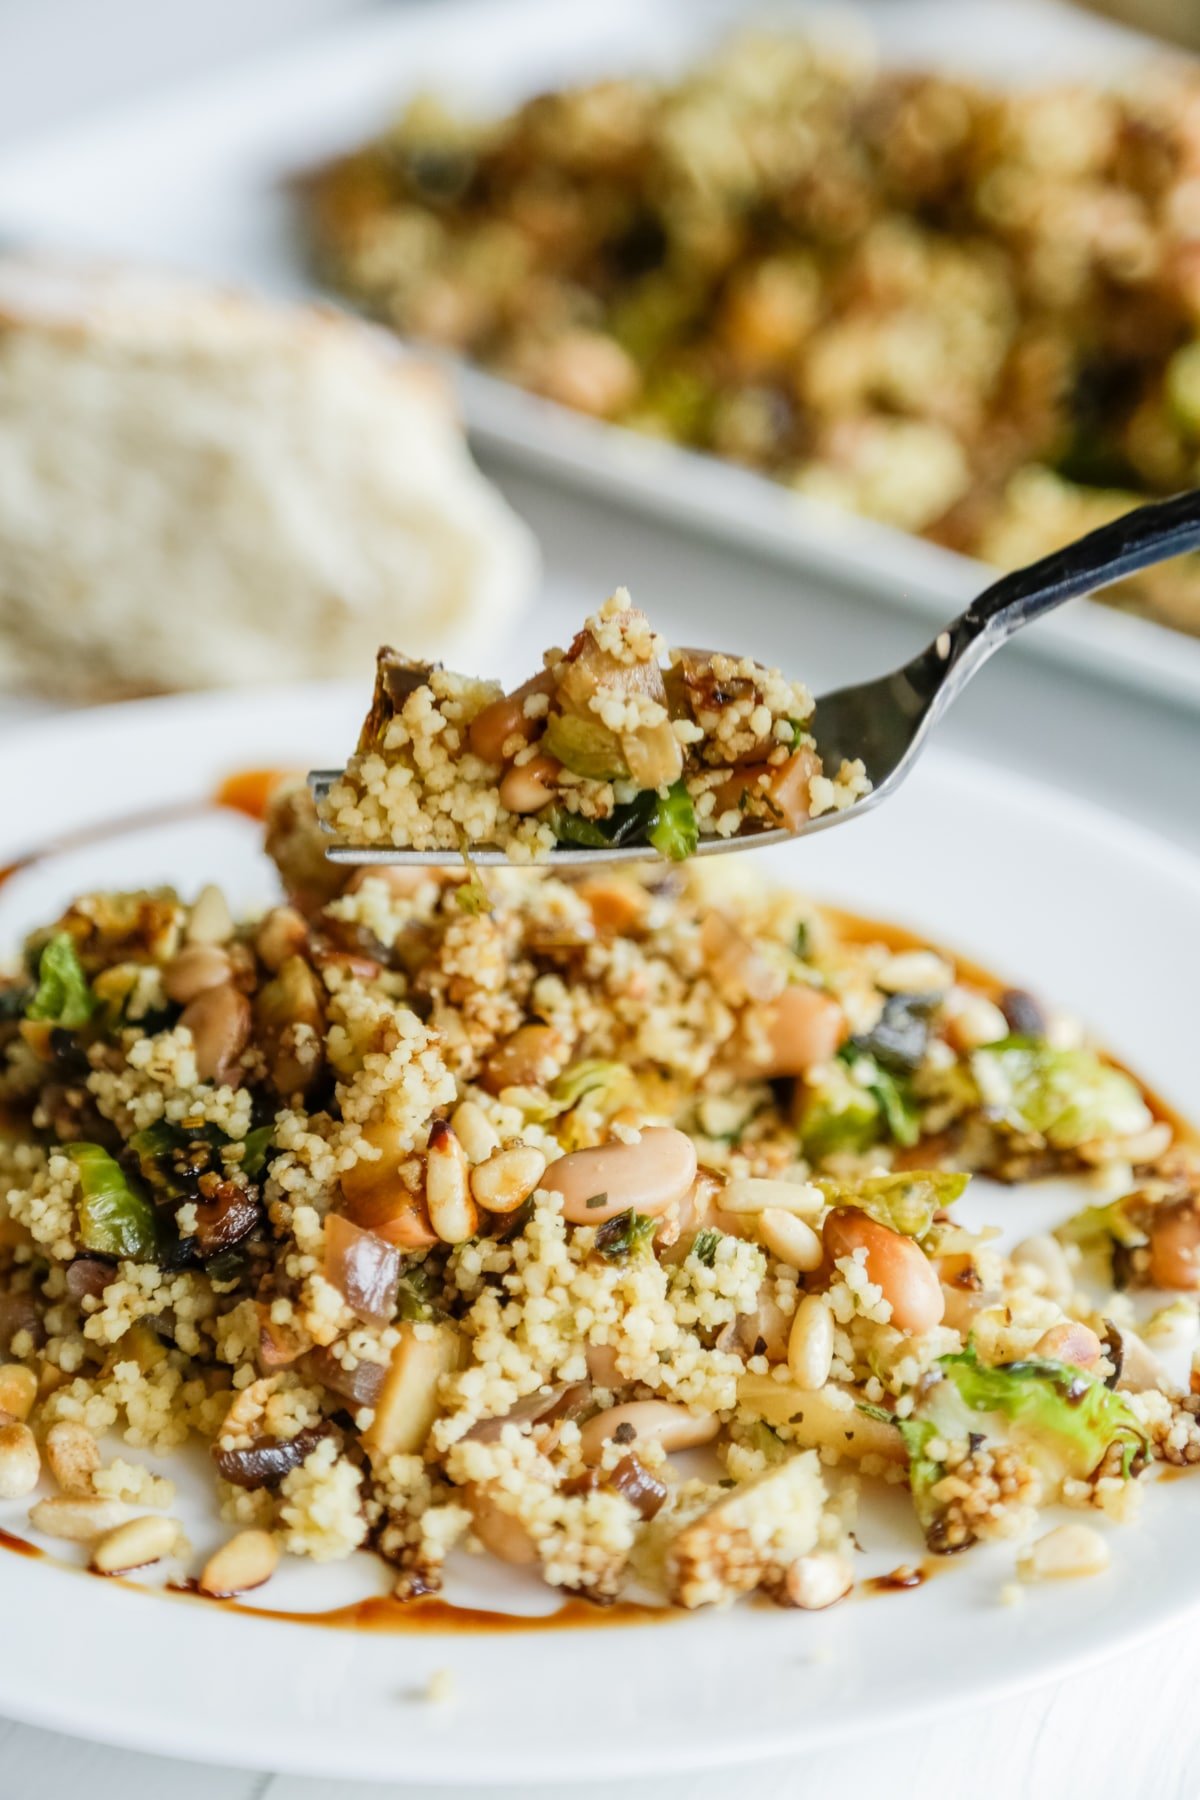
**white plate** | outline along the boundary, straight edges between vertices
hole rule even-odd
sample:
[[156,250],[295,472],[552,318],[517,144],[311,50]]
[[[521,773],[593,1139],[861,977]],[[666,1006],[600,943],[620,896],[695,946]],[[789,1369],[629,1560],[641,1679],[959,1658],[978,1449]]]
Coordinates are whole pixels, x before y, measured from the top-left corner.
[[[559,0],[445,0],[436,8],[401,8],[347,21],[326,39],[8,151],[0,161],[0,239],[138,258],[243,281],[272,292],[311,295],[286,192],[287,177],[367,135],[412,91],[433,86],[477,109],[499,109],[541,86],[599,72],[676,64],[747,18],[742,0],[602,0],[566,6]],[[783,560],[804,573],[869,590],[942,624],[993,577],[984,566],[887,527],[815,506],[759,475],[574,414],[480,372],[459,370],[464,411],[476,435],[548,473]],[[936,62],[1011,80],[1094,70],[1100,75],[1155,53],[1146,41],[1077,11],[1032,0],[972,0],[970,7],[937,0],[861,0],[856,8],[891,58]],[[1020,645],[1187,705],[1200,707],[1200,641],[1098,606],[1079,605],[1045,622]],[[770,18],[821,17],[801,0],[780,0]]]
[[[1011,1544],[973,1550],[916,1592],[856,1599],[826,1614],[801,1615],[754,1607],[658,1625],[515,1635],[377,1635],[241,1617],[204,1602],[131,1590],[0,1551],[4,1619],[21,1623],[0,1663],[0,1714],[160,1753],[317,1775],[463,1783],[565,1781],[797,1752],[1054,1677],[1128,1645],[1199,1602],[1200,1479],[1148,1492],[1144,1523],[1113,1532],[1113,1568],[1095,1580],[1031,1590],[1019,1608],[998,1602],[1014,1564]],[[762,858],[755,872],[801,881],[820,897],[917,926],[1076,1010],[1168,1098],[1200,1117],[1200,1076],[1191,1039],[1200,1007],[1200,960],[1194,955],[1200,864],[1103,813],[933,752],[901,795],[856,827]],[[233,768],[319,764],[339,755],[359,719],[361,693],[319,689],[151,702],[28,726],[6,740],[10,768],[19,769],[0,829],[0,864],[65,829],[121,811],[205,798]],[[83,885],[221,879],[245,905],[268,899],[272,886],[250,824],[221,815],[139,833],[41,866],[0,889],[0,940],[5,946]],[[329,1570],[293,1562],[271,1583],[270,1604],[280,1610],[326,1607],[380,1586],[380,1567],[364,1557]],[[863,1572],[881,1572],[923,1553],[912,1517],[898,1497],[865,1515]],[[1019,1236],[1047,1211],[1061,1218],[1073,1201],[1059,1186],[1032,1198],[994,1189],[977,1195],[973,1207]],[[545,1589],[474,1565],[476,1583],[461,1598],[527,1612],[546,1604]],[[221,1537],[199,1470],[204,1458],[184,1466],[180,1509],[199,1554]],[[432,1672],[452,1668],[459,1703],[440,1709],[421,1697]],[[0,1506],[0,1526],[24,1533],[24,1505]]]

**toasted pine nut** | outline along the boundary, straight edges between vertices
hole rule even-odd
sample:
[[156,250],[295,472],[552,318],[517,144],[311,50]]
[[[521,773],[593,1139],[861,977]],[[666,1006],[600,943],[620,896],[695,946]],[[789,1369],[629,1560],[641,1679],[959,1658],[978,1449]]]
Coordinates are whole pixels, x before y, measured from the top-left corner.
[[95,1543],[89,1565],[95,1572],[107,1575],[119,1575],[158,1561],[176,1548],[182,1536],[182,1527],[178,1520],[147,1514],[131,1519],[105,1534]]
[[500,1147],[499,1135],[481,1107],[473,1101],[463,1101],[455,1110],[451,1117],[451,1125],[472,1164],[483,1163]]
[[887,993],[922,994],[945,993],[953,984],[954,972],[950,965],[933,951],[919,948],[895,953],[889,956],[876,976],[877,985]]
[[233,1066],[249,1040],[251,1025],[251,1006],[246,996],[231,986],[225,985],[208,989],[186,1006],[178,1022],[192,1033],[197,1072],[201,1080],[222,1083],[232,1074]]
[[599,1225],[629,1208],[655,1218],[689,1192],[696,1177],[697,1157],[691,1138],[671,1127],[651,1127],[643,1131],[639,1142],[630,1145],[618,1141],[568,1154],[549,1164],[540,1185],[561,1195],[564,1219],[574,1225]]
[[788,1568],[784,1576],[780,1597],[784,1603],[805,1610],[820,1610],[834,1604],[848,1593],[853,1585],[853,1569],[848,1559],[837,1551],[813,1551],[796,1559]]
[[1023,1240],[1011,1251],[1014,1264],[1036,1270],[1042,1276],[1044,1291],[1052,1298],[1061,1303],[1069,1299],[1075,1286],[1071,1268],[1062,1245],[1049,1233],[1038,1233]]
[[1070,1364],[1081,1369],[1091,1369],[1100,1359],[1103,1349],[1100,1339],[1088,1326],[1075,1321],[1065,1321],[1045,1331],[1036,1343],[1035,1351],[1038,1356]]
[[952,990],[945,1003],[947,1041],[961,1054],[1000,1041],[1009,1035],[1009,1026],[1000,1008],[983,995],[957,988]]
[[426,1165],[426,1200],[431,1225],[442,1242],[453,1244],[464,1242],[478,1230],[478,1210],[471,1198],[468,1187],[468,1164],[462,1147],[450,1126],[444,1121],[436,1119],[430,1133]]
[[823,1227],[824,1245],[832,1260],[852,1255],[860,1248],[866,1252],[866,1270],[869,1280],[878,1286],[891,1308],[891,1323],[900,1331],[920,1335],[942,1322],[946,1302],[934,1267],[914,1240],[878,1223],[859,1209],[839,1206],[826,1217]]
[[217,945],[227,943],[234,933],[234,923],[231,912],[222,890],[217,885],[209,884],[202,888],[193,905],[184,935],[187,943],[197,945]]
[[169,999],[181,1005],[186,1005],[209,989],[227,984],[231,977],[231,963],[223,949],[209,944],[186,945],[163,969],[163,987]]
[[269,911],[259,925],[255,939],[255,947],[258,957],[270,971],[277,973],[292,956],[300,953],[308,941],[309,929],[304,917],[294,908],[282,905]]
[[36,1441],[32,1432],[22,1421],[0,1425],[0,1499],[19,1499],[30,1493],[36,1485],[40,1474],[40,1458]]
[[267,1582],[278,1564],[279,1552],[275,1539],[267,1532],[256,1528],[239,1531],[208,1559],[198,1581],[199,1590],[213,1598],[225,1598],[260,1587]]
[[554,784],[561,773],[562,765],[554,758],[544,754],[532,757],[527,763],[512,765],[499,785],[499,796],[501,803],[509,812],[520,815],[534,814],[546,807],[554,798]]
[[30,1510],[30,1522],[35,1529],[47,1536],[74,1542],[91,1542],[112,1531],[128,1518],[128,1508],[120,1502],[98,1498],[69,1498],[56,1496],[38,1501]]
[[798,1271],[808,1273],[820,1268],[824,1256],[822,1239],[805,1220],[790,1212],[769,1208],[756,1215],[754,1222],[757,1235],[762,1244],[779,1260]]
[[1109,1566],[1110,1554],[1107,1543],[1091,1526],[1077,1522],[1071,1522],[1054,1528],[1025,1549],[1018,1558],[1018,1573],[1026,1580],[1068,1578],[1091,1575],[1101,1572]]
[[798,1215],[807,1218],[819,1215],[826,1204],[825,1195],[813,1184],[752,1177],[731,1179],[716,1197],[716,1204],[722,1211],[739,1214],[759,1214],[768,1210]]
[[479,1205],[491,1212],[506,1214],[520,1207],[538,1185],[546,1166],[545,1154],[535,1147],[518,1144],[499,1151],[472,1170],[470,1180],[471,1190]]
[[100,1448],[93,1434],[83,1425],[73,1421],[61,1420],[51,1426],[45,1437],[46,1459],[56,1482],[64,1494],[73,1497],[83,1497],[93,1493],[93,1477],[101,1463]]
[[823,1387],[830,1375],[834,1345],[833,1318],[829,1307],[823,1296],[812,1294],[801,1299],[794,1316],[788,1340],[787,1363],[792,1377],[801,1388],[812,1391]]
[[657,1442],[667,1451],[687,1449],[711,1442],[721,1429],[717,1414],[695,1414],[683,1405],[651,1400],[631,1402],[607,1409],[596,1415],[581,1428],[580,1447],[585,1463],[595,1463],[600,1459],[605,1441],[609,1440],[628,1445],[649,1441]]
[[13,1363],[0,1366],[0,1411],[7,1413],[12,1421],[23,1422],[27,1419],[37,1397],[38,1385],[37,1377],[33,1370],[22,1364]]

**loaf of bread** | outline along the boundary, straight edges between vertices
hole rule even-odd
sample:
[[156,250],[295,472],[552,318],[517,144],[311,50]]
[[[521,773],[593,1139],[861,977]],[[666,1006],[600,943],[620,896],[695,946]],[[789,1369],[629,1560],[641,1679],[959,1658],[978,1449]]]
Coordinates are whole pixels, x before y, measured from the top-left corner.
[[156,273],[0,258],[0,682],[74,699],[101,699],[195,687],[364,674],[382,640],[402,643],[408,652],[451,656],[469,640],[472,653],[509,627],[533,589],[538,557],[530,533],[472,463],[444,384],[436,372],[410,359],[384,334],[327,309],[282,306]]

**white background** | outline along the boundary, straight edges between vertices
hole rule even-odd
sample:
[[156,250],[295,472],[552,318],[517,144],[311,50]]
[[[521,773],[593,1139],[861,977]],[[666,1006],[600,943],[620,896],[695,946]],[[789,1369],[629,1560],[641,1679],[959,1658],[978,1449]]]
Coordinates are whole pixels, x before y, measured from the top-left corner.
[[[622,1800],[783,1800],[784,1796],[878,1794],[894,1800],[944,1795],[1065,1800],[1075,1797],[1200,1795],[1200,1620],[1095,1671],[1047,1689],[788,1764],[574,1790],[581,1798],[622,1795]],[[909,656],[924,636],[920,623],[858,597],[798,581],[796,576],[534,480],[491,460],[489,470],[542,537],[553,607],[579,611],[624,580],[651,612],[682,606],[721,643],[721,625],[736,616],[738,641],[761,654],[783,655],[818,688],[891,665]],[[1200,718],[1027,658],[1017,648],[988,668],[943,728],[944,740],[1110,805],[1200,854]],[[247,52],[327,24],[345,0],[0,0],[0,141],[80,116],[87,108],[140,92],[157,81],[231,63]],[[358,1800],[380,1791],[351,1784],[213,1770],[84,1744],[0,1720],[0,1800],[86,1793],[89,1800],[284,1800]],[[6,1615],[0,1586],[0,1656],[20,1655],[19,1623]],[[447,1738],[470,1729],[469,1695],[446,1716]],[[597,1695],[598,1717],[639,1703],[637,1695]],[[20,700],[0,703],[0,735],[26,708]],[[537,1731],[537,1699],[530,1695],[530,1731]]]

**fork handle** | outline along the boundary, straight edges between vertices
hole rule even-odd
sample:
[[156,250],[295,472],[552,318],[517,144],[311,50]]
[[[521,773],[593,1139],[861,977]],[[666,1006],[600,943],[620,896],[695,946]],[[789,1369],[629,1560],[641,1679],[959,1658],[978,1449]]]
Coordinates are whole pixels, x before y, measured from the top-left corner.
[[938,638],[927,653],[932,667],[945,675],[950,667],[964,681],[1006,640],[1068,600],[1100,590],[1141,569],[1200,548],[1200,490],[1190,490],[1168,499],[1138,508],[1026,567],[1006,574],[985,590]]

